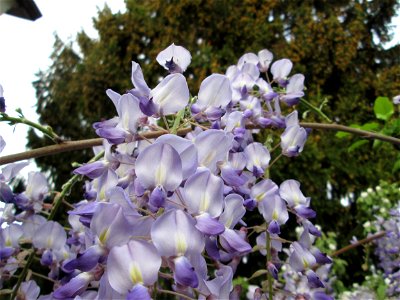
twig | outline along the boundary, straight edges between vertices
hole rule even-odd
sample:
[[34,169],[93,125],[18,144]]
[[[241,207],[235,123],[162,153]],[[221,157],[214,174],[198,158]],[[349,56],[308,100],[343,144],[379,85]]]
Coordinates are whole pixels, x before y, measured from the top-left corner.
[[176,292],[162,289],[158,289],[158,292],[162,293],[167,294],[173,295],[181,298],[190,300],[194,300],[194,298],[192,298],[186,295]]
[[32,251],[26,261],[26,263],[20,274],[19,274],[17,283],[13,289],[13,291],[10,298],[12,300],[16,298],[19,288],[27,273],[30,265],[32,262],[35,256],[35,252],[33,251]]
[[51,127],[48,126],[46,127],[39,124],[31,121],[22,116],[18,118],[19,117],[12,117],[5,113],[1,113],[0,116],[0,121],[7,122],[8,122],[13,125],[18,124],[24,124],[34,128],[40,131],[47,136],[56,143],[61,143],[62,139],[53,131]]
[[366,243],[368,243],[376,239],[382,238],[386,233],[386,231],[381,231],[383,232],[379,232],[373,235],[358,241],[354,243],[344,247],[330,254],[331,257],[337,256],[352,249],[357,247]]

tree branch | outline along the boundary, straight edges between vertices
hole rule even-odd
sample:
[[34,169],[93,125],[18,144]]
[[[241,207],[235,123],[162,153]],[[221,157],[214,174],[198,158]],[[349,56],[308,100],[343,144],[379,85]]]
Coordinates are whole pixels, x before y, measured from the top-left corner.
[[330,254],[331,257],[337,256],[352,249],[357,247],[366,243],[368,243],[376,239],[378,239],[384,236],[385,236],[386,232],[384,231],[380,232],[379,232],[373,235],[358,241],[354,243],[344,247]]
[[303,122],[299,124],[303,127],[320,130],[325,130],[340,131],[347,132],[352,134],[357,135],[363,138],[370,139],[375,139],[380,140],[391,143],[396,145],[400,145],[400,139],[389,136],[374,132],[368,131],[363,130],[342,125],[337,124],[315,123],[309,123]]
[[[102,145],[103,138],[94,138],[96,139],[91,139],[75,141],[66,141],[56,145],[53,145],[35,149],[15,154],[0,157],[0,165],[6,164],[27,159],[35,158],[66,152],[84,149]],[[400,145],[400,139],[373,132],[363,130],[336,124],[316,123],[309,123],[303,122],[299,124],[303,127],[319,130],[343,131],[368,139],[376,139],[391,143],[396,145]],[[157,131],[147,132],[140,135],[137,139],[147,139],[156,138],[164,134],[168,133],[168,131],[164,130]],[[178,130],[177,134],[182,136],[191,131],[191,128],[187,128]],[[250,128],[255,129],[252,125]]]
[[[0,165],[6,164],[18,161],[35,158],[67,152],[78,150],[80,150],[102,145],[103,141],[103,138],[93,138],[95,139],[90,139],[74,141],[66,141],[59,144],[47,146],[23,152],[5,156],[0,157]],[[145,139],[149,139],[156,138],[169,132],[160,130],[161,131],[155,131],[147,132],[143,133],[138,136],[138,140]],[[178,130],[177,135],[185,135],[193,129],[190,128],[186,128],[184,129]]]

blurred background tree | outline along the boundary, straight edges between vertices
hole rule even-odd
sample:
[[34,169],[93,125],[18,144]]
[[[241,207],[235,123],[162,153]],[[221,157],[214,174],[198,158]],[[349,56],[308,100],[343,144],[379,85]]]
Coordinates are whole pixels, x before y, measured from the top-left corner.
[[[252,0],[222,0],[144,1],[126,0],[127,12],[114,14],[106,6],[93,21],[99,35],[99,39],[91,39],[83,32],[78,33],[75,43],[66,43],[55,37],[51,68],[38,73],[34,84],[38,100],[37,111],[42,123],[50,125],[62,137],[73,140],[94,137],[93,122],[112,117],[117,113],[104,91],[109,88],[122,93],[133,87],[130,79],[131,61],[140,62],[149,87],[154,87],[166,71],[155,62],[156,55],[173,42],[186,48],[192,53],[192,62],[185,74],[192,93],[196,94],[201,81],[212,72],[224,73],[228,66],[236,63],[241,55],[266,48],[273,52],[275,59],[288,58],[294,62],[294,73],[303,73],[306,78],[306,99],[318,107],[326,99],[324,111],[334,121],[342,124],[365,123],[373,117],[372,105],[377,96],[392,96],[400,94],[400,45],[386,49],[382,46],[391,40],[389,23],[399,7],[399,0],[364,1],[360,0],[315,1],[283,0],[258,1]],[[304,193],[313,198],[312,205],[318,211],[317,223],[323,224],[323,231],[338,231],[338,246],[346,245],[353,235],[362,236],[362,227],[357,221],[357,198],[361,191],[378,183],[380,178],[393,182],[392,164],[397,154],[391,145],[384,145],[378,153],[369,145],[356,152],[348,153],[349,140],[335,138],[334,133],[316,131],[310,137],[303,154],[297,159],[281,159],[274,167],[272,177],[279,183],[285,179],[296,178],[301,182]],[[58,189],[69,177],[72,172],[69,163],[86,161],[90,158],[91,150],[36,159],[37,164],[42,170],[50,172]],[[46,145],[50,142],[30,130],[28,147],[34,148]],[[348,266],[353,282],[362,271],[356,263]],[[350,206],[342,206],[339,200],[347,196],[350,200]],[[309,112],[307,120],[321,121],[320,117]],[[358,261],[360,254],[354,251],[347,258]]]

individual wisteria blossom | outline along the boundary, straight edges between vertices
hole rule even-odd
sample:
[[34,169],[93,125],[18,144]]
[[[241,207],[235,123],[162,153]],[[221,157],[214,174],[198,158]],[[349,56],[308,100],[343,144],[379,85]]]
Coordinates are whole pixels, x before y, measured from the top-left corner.
[[191,106],[192,112],[196,114],[200,112],[204,112],[208,119],[211,120],[219,119],[223,114],[224,110],[228,104],[231,100],[232,96],[231,84],[229,80],[226,76],[219,74],[212,74],[202,81],[196,103]]
[[40,292],[40,288],[35,281],[31,280],[24,282],[22,282],[19,291],[18,289],[17,298],[20,299],[37,299],[39,296]]
[[[233,135],[220,130],[210,129],[201,133],[194,138],[194,143],[198,152],[198,160],[199,166],[203,166],[208,168],[211,172],[215,172],[217,169],[217,163],[227,160],[228,153],[232,146],[233,140]],[[213,147],[209,147],[209,145],[213,145]]]
[[224,185],[220,177],[213,175],[207,168],[199,168],[197,172],[188,178],[182,190],[183,202],[186,205],[188,212],[195,216],[197,222],[196,227],[197,229],[206,234],[221,234],[224,230],[224,226],[213,218],[219,217],[221,215],[224,203],[223,195]]
[[189,51],[182,46],[178,46],[173,43],[167,48],[159,53],[156,58],[157,62],[167,70],[171,73],[183,73],[191,62],[191,55]]
[[19,247],[19,241],[23,234],[23,231],[21,225],[15,224],[11,224],[11,225],[5,228],[1,228],[0,231],[0,258],[2,259],[10,257]]
[[172,259],[172,263],[174,264],[174,278],[176,283],[184,286],[197,287],[199,283],[199,280],[193,267],[189,260],[190,256],[200,255],[205,246],[204,237],[201,233],[195,226],[195,221],[191,216],[180,210],[169,210],[154,222],[151,231],[151,238],[160,255]]
[[119,246],[113,247],[108,257],[107,264],[109,265],[108,272],[108,280],[112,288],[122,295],[126,295],[134,299],[145,299],[146,297],[143,298],[138,296],[144,294],[149,300],[150,296],[146,292],[146,286],[150,286],[156,282],[158,278],[158,272],[161,265],[161,257],[158,253],[156,248],[150,243],[143,241],[138,241],[132,240],[127,244]]
[[49,221],[40,226],[33,237],[32,242],[35,247],[41,249],[53,249],[55,250],[63,248],[66,242],[67,237],[65,231],[62,226],[58,223],[53,221]]
[[43,205],[43,201],[49,192],[49,188],[46,177],[42,173],[38,172],[30,172],[28,176],[28,180],[26,189],[24,193],[19,194],[15,196],[15,202],[20,208],[27,209],[31,209],[36,211],[40,211]]
[[300,98],[304,96],[304,91],[303,93],[304,85],[304,79],[305,79],[304,75],[300,74],[296,74],[291,77],[290,78],[288,83],[286,87],[286,92],[285,94],[281,96],[281,100],[290,106],[292,106],[298,104],[300,100]]
[[298,122],[297,111],[295,111],[288,115],[285,120],[286,124],[286,128],[281,137],[281,142],[282,154],[286,156],[291,157],[298,156],[302,152],[307,138],[307,134],[306,130],[302,127],[300,127]]
[[185,77],[179,73],[171,74],[165,77],[155,88],[151,90],[150,95],[150,100],[154,104],[156,113],[159,115],[165,115],[163,116],[174,114],[186,107],[188,103],[189,99],[189,91],[187,83]]
[[139,155],[136,161],[135,168],[138,181],[143,188],[151,190],[150,200],[150,204],[156,208],[163,206],[168,192],[173,192],[181,183],[183,179],[182,161],[177,151],[169,144],[159,142],[151,145],[144,149]]
[[290,73],[293,66],[292,62],[288,59],[282,59],[277,61],[276,61],[272,64],[271,68],[271,72],[273,76],[273,79],[277,81],[281,86],[286,86],[287,84],[287,80],[288,76]]
[[253,172],[254,176],[258,177],[263,174],[268,165],[271,158],[269,151],[260,143],[250,143],[244,150],[247,160],[246,167],[248,170]]
[[5,99],[3,95],[4,91],[2,86],[0,83],[0,112],[3,112],[4,113],[6,109],[5,100]]
[[258,60],[259,58],[258,66],[260,70],[260,72],[267,72],[271,63],[273,59],[273,55],[269,50],[265,49],[258,51]]
[[279,193],[282,199],[283,199],[288,203],[289,207],[293,207],[297,214],[305,218],[312,218],[316,215],[314,211],[309,207],[310,203],[310,198],[303,195],[300,189],[300,183],[295,180],[285,180],[280,186]]

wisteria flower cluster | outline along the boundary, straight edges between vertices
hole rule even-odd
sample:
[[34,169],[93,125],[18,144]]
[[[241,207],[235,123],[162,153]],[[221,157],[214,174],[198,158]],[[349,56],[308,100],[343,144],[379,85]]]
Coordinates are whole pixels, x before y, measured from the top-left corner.
[[[15,194],[8,183],[26,163],[18,163],[4,167],[0,176],[0,199],[6,203],[3,213],[0,239],[1,261],[0,269],[2,282],[13,276],[31,253],[39,255],[41,264],[49,269],[48,277],[55,283],[53,293],[38,299],[149,299],[161,292],[187,298],[210,299],[238,299],[240,287],[234,288],[232,281],[242,258],[256,252],[266,256],[265,268],[271,289],[256,290],[255,299],[272,297],[272,285],[281,288],[279,274],[282,265],[288,268],[308,286],[307,292],[298,291],[294,286],[290,288],[288,299],[332,299],[325,293],[324,280],[314,271],[318,266],[331,263],[331,259],[313,246],[314,239],[322,233],[309,221],[317,215],[310,205],[310,198],[303,195],[298,181],[289,179],[277,184],[269,178],[272,150],[254,139],[255,128],[281,129],[280,146],[281,152],[275,159],[281,156],[296,157],[302,152],[308,133],[299,123],[297,111],[292,108],[304,94],[304,76],[300,74],[290,75],[292,64],[287,58],[273,62],[273,55],[268,50],[242,55],[237,64],[228,68],[225,74],[213,74],[203,80],[197,96],[191,98],[184,73],[191,60],[191,55],[185,48],[173,44],[157,55],[157,60],[169,73],[155,88],[148,87],[139,64],[132,61],[132,89],[122,95],[112,90],[107,90],[107,94],[115,106],[117,117],[93,124],[98,135],[104,139],[100,160],[79,166],[74,172],[89,179],[85,185],[84,199],[77,203],[68,213],[68,229],[57,222],[48,220],[41,213],[48,205],[49,189],[43,174],[31,172],[25,193]],[[300,240],[290,242],[281,236],[281,227],[287,223],[292,216],[303,229]],[[251,230],[245,222],[249,214],[259,214],[264,223],[259,226],[263,231],[253,242],[248,236]],[[36,299],[41,291],[33,280],[21,283],[18,293],[22,299]],[[156,130],[163,134],[155,138],[148,138],[145,134]],[[184,136],[180,136],[183,131],[192,126],[196,127]],[[281,109],[283,104],[290,113],[284,116]],[[288,242],[290,247],[282,247]]]
[[390,210],[390,218],[386,219],[377,216],[377,220],[373,222],[373,226],[379,231],[384,230],[386,233],[384,237],[375,241],[376,246],[375,253],[378,257],[380,261],[378,266],[383,269],[386,282],[388,286],[386,292],[388,297],[400,297],[400,255],[399,257],[400,249],[400,205]]

